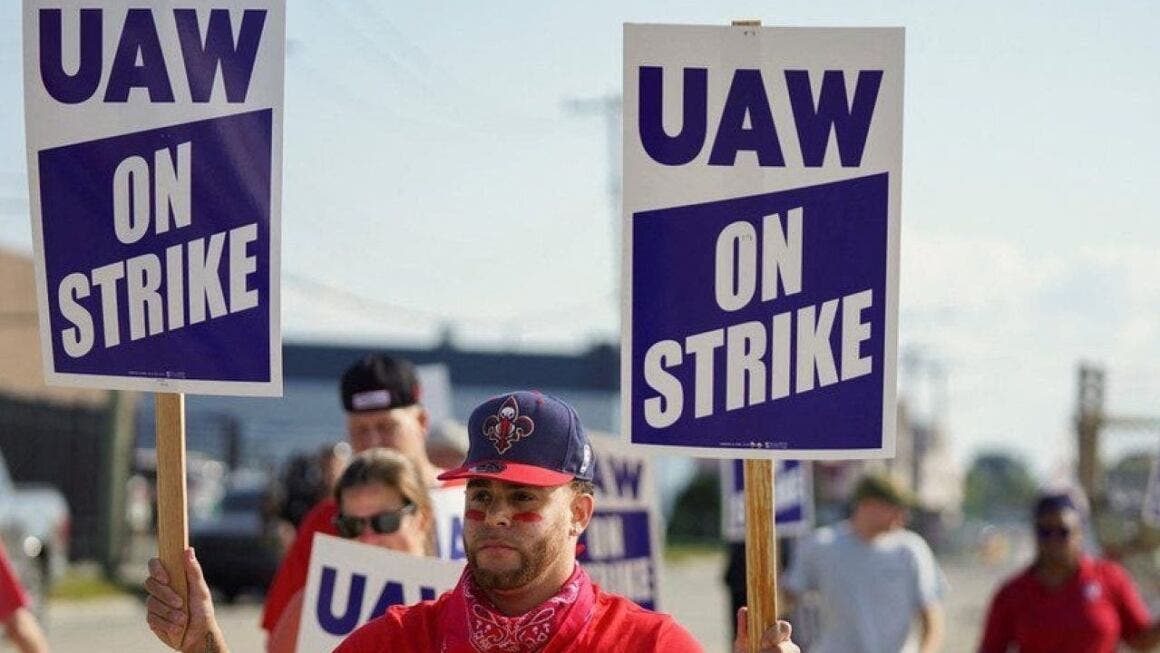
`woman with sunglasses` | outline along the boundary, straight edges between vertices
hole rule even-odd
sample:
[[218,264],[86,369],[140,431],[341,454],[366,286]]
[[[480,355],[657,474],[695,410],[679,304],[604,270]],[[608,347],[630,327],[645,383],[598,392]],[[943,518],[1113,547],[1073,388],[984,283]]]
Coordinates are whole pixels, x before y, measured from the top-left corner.
[[1035,505],[1033,515],[1037,548],[1036,559],[1026,570],[1004,584],[992,600],[979,653],[1007,653],[1012,650],[1022,653],[1114,653],[1120,641],[1135,650],[1151,651],[1160,643],[1160,622],[1150,622],[1147,610],[1127,572],[1116,563],[1086,555],[1083,550],[1083,516],[1077,501],[1069,493],[1048,493],[1040,496]]
[[[432,502],[415,466],[410,460],[393,449],[375,448],[356,455],[338,480],[334,494],[339,510],[333,522],[340,536],[368,544],[421,556],[434,554],[434,519]],[[214,618],[209,591],[192,550],[186,550],[190,603],[200,603],[198,610],[191,610],[191,619],[181,650],[226,651],[224,640]],[[146,580],[148,621],[150,627],[164,642],[166,633],[181,628],[172,619],[182,619],[167,606],[175,604],[175,595],[168,584],[168,576],[156,558],[149,561],[150,578]],[[294,653],[304,597],[301,589],[290,601],[267,640],[267,653]]]

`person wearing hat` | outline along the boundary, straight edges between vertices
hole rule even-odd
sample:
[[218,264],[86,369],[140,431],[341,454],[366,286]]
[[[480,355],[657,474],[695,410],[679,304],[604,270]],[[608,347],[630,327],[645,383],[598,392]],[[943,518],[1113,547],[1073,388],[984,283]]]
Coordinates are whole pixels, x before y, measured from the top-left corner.
[[[439,476],[443,480],[466,479],[464,542],[468,562],[456,587],[436,599],[411,606],[397,606],[350,634],[336,653],[405,652],[473,653],[510,652],[616,651],[681,653],[702,650],[689,633],[669,616],[646,610],[625,598],[602,591],[575,560],[579,539],[595,511],[592,449],[575,409],[558,399],[535,392],[515,392],[490,399],[475,409],[468,422],[469,450],[464,464]],[[799,650],[789,640],[788,623],[767,633],[764,650],[790,652]]]
[[[421,404],[421,388],[414,365],[409,361],[380,354],[368,354],[347,368],[340,381],[340,394],[346,418],[348,436],[353,453],[357,454],[379,446],[396,450],[411,460],[428,486],[437,488],[440,469],[431,462],[426,453],[426,444],[429,416]],[[338,513],[338,505],[332,496],[327,496],[304,517],[293,542],[282,561],[267,592],[260,624],[267,633],[273,632],[291,598],[305,586],[315,532],[338,536],[333,522]]]
[[823,608],[823,622],[810,649],[811,653],[894,653],[916,649],[907,649],[912,622],[918,617],[921,626],[917,650],[926,653],[938,651],[943,635],[942,599],[946,582],[927,543],[917,534],[905,528],[909,510],[917,504],[914,495],[895,479],[888,475],[871,474],[862,478],[854,491],[851,518],[832,527],[821,528],[799,545],[781,584],[790,601],[809,592],[818,592]]
[[1084,503],[1074,491],[1055,490],[1042,493],[1036,501],[1031,515],[1037,544],[1035,560],[1023,571],[1003,584],[992,600],[979,649],[980,653],[1006,653],[1012,645],[1022,653],[1114,653],[1121,642],[1136,650],[1149,651],[1160,645],[1160,620],[1151,621],[1146,607],[1127,572],[1114,562],[1089,556],[1083,550]]

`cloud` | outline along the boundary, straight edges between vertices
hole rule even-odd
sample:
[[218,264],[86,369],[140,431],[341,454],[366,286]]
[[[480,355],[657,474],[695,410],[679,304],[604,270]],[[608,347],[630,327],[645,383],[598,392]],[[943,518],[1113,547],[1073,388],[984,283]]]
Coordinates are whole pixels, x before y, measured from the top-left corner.
[[1076,367],[1082,360],[1103,364],[1108,374],[1108,409],[1137,414],[1156,410],[1153,402],[1160,390],[1160,292],[1160,259],[1143,244],[1094,243],[1071,250],[1042,252],[1027,244],[994,238],[933,233],[904,228],[901,270],[900,347],[919,347],[929,357],[942,363],[949,373],[949,403],[946,422],[960,460],[967,460],[978,447],[996,443],[1022,451],[1042,472],[1073,452],[1070,423],[1074,410]]

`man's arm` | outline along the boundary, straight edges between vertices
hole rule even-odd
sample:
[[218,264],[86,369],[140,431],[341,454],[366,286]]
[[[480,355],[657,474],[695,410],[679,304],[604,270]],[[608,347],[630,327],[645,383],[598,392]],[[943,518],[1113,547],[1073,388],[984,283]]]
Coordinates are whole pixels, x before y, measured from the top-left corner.
[[27,608],[21,607],[12,612],[3,622],[5,633],[16,649],[22,653],[45,653],[49,650],[44,635],[35,617]]
[[945,623],[944,614],[941,604],[934,602],[921,609],[919,613],[921,630],[920,645],[920,653],[934,653],[940,649],[944,637]]

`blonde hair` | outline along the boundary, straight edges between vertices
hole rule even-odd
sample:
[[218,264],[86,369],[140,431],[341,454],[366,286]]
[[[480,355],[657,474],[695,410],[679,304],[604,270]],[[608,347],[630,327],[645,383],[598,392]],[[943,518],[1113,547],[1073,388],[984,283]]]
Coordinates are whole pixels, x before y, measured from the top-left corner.
[[434,510],[431,498],[415,464],[408,458],[397,451],[385,448],[373,448],[355,455],[336,483],[334,493],[335,501],[341,505],[342,492],[351,488],[376,485],[396,490],[406,503],[416,505],[416,513],[424,516],[426,527],[424,551],[426,555],[434,555],[435,548],[434,535]]

